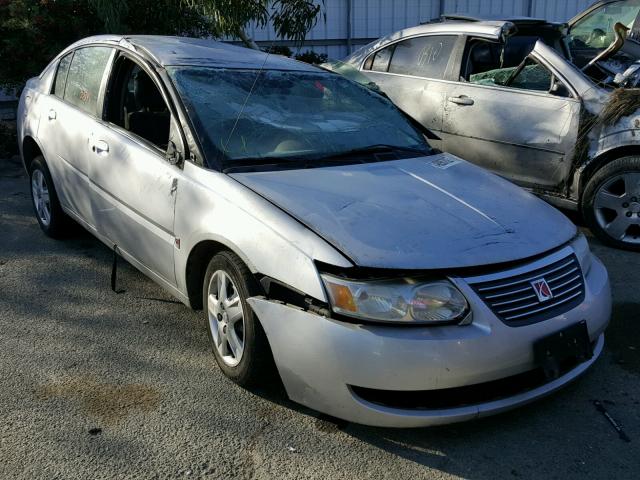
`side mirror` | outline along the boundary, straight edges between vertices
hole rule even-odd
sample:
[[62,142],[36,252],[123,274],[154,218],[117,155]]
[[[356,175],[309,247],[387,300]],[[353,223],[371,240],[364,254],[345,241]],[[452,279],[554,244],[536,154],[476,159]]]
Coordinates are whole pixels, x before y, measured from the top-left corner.
[[556,80],[551,87],[550,91],[548,92],[553,95],[561,97],[570,97],[571,95],[569,89],[561,82]]
[[179,165],[182,161],[182,153],[178,150],[176,145],[174,141],[169,140],[166,152],[166,158],[168,162],[172,165]]

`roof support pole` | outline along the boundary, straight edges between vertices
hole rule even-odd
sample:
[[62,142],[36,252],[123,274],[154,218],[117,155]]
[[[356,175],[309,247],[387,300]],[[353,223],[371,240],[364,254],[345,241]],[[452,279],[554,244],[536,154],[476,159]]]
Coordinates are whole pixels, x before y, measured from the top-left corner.
[[346,35],[346,40],[348,52],[349,56],[352,52],[352,0],[346,0],[347,3],[346,8],[347,8],[346,15],[347,30]]
[[527,0],[526,3],[526,16],[531,17],[533,17],[533,0]]

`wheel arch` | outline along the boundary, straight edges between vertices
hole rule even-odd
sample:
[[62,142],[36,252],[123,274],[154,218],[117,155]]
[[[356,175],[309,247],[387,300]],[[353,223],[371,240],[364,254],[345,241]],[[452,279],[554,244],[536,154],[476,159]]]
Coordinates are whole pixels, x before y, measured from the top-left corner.
[[640,156],[640,145],[627,145],[613,148],[600,153],[584,167],[580,173],[579,186],[579,201],[581,204],[586,186],[595,173],[606,164],[614,160],[628,156]]
[[206,239],[200,241],[193,246],[189,252],[185,267],[185,283],[190,306],[194,309],[198,310],[203,308],[202,287],[208,264],[211,258],[218,253],[224,251],[229,251],[235,255],[254,273],[254,269],[245,256],[239,253],[236,249],[221,241],[210,239]]
[[44,157],[43,150],[37,142],[30,134],[24,137],[22,144],[22,158],[23,164],[28,173],[30,171],[31,165],[34,159],[40,156]]

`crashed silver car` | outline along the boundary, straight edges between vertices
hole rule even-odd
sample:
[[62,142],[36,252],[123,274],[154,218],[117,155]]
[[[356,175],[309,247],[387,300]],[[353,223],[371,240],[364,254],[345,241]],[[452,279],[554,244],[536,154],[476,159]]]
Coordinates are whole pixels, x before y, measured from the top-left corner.
[[386,98],[342,77],[289,59],[205,40],[135,36],[99,36],[80,41],[59,54],[39,77],[28,81],[19,105],[20,151],[31,182],[35,215],[44,233],[61,237],[70,217],[187,305],[201,310],[215,358],[224,375],[246,387],[270,379],[269,368],[274,365],[291,399],[332,416],[365,424],[387,426],[421,426],[465,420],[506,410],[551,393],[586,371],[601,353],[611,307],[608,274],[575,226],[548,204],[495,175],[451,155],[434,153],[418,130]]
[[[588,18],[567,31],[565,26],[532,19],[505,21],[445,20],[399,31],[362,48],[343,61],[327,66],[343,74],[354,68],[361,72],[409,116],[434,133],[431,145],[489,169],[534,192],[557,206],[580,211],[593,232],[602,240],[616,247],[640,250],[640,90],[635,88],[640,81],[640,64],[631,54],[638,45],[624,49],[629,28],[621,22],[612,24],[612,43],[605,49],[595,48],[605,41],[583,36]],[[571,60],[572,53],[584,55],[588,50],[596,56],[579,68]],[[635,9],[627,15],[634,24],[640,6],[634,1]],[[626,5],[630,2],[606,2]]]

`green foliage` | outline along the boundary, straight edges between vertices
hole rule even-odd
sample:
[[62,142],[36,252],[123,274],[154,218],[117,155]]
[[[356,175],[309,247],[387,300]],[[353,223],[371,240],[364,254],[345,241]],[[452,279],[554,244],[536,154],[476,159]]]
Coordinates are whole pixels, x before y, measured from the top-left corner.
[[274,0],[272,6],[272,10],[271,21],[275,29],[276,33],[279,37],[286,38],[293,40],[299,45],[301,45],[307,34],[315,25],[322,6],[310,0]]
[[201,14],[182,0],[87,0],[102,20],[104,32],[127,34],[143,34],[176,35],[199,37],[210,35],[213,26],[211,20]]
[[81,38],[91,35],[107,33],[124,33],[205,36],[210,30],[210,20],[184,4],[183,0],[0,0],[0,86],[21,86],[29,77],[39,74],[49,61],[66,46]]
[[98,31],[100,26],[96,19],[95,13],[84,0],[35,1],[31,0],[0,0],[0,72],[0,85],[21,86],[26,79],[39,73],[49,61],[65,46],[78,39]]
[[304,52],[296,55],[295,54],[295,59],[301,61],[312,64],[317,65],[321,64],[326,62],[328,58],[327,54],[319,54],[312,51],[308,50]]
[[20,88],[29,77],[39,74],[50,60],[65,47],[76,40],[91,35],[105,33],[136,34],[149,34],[222,37],[230,35],[242,38],[249,44],[244,33],[247,24],[254,22],[261,27],[272,21],[278,36],[300,42],[315,24],[321,9],[319,4],[311,0],[0,0],[0,86],[14,86]]
[[264,52],[276,55],[283,55],[281,56],[291,57],[293,53],[291,49],[287,46],[272,45],[272,46],[262,49]]
[[247,24],[253,22],[259,27],[264,27],[271,22],[279,38],[289,39],[301,44],[306,35],[317,22],[324,0],[317,2],[313,0],[182,0],[188,5],[196,9],[212,19],[214,37],[233,36],[242,37]]

